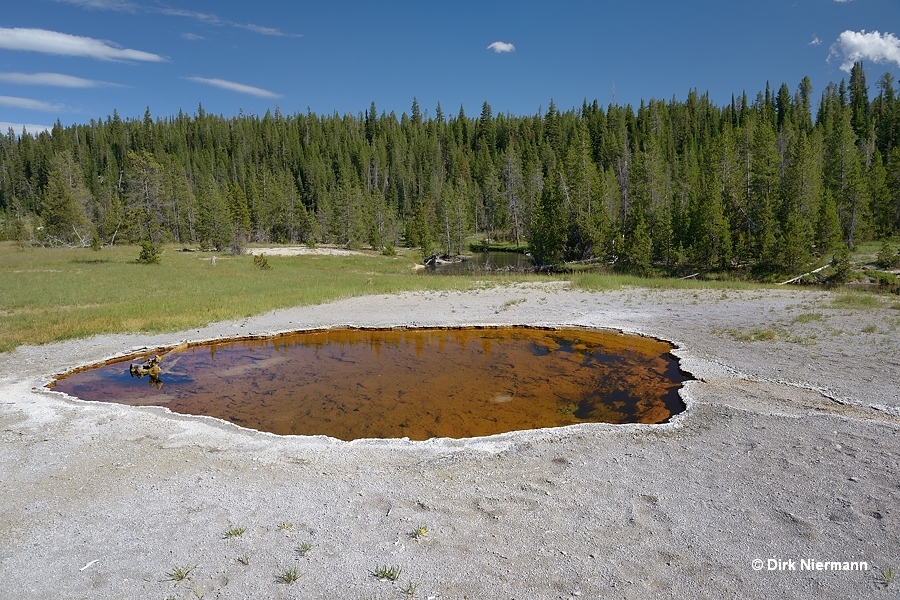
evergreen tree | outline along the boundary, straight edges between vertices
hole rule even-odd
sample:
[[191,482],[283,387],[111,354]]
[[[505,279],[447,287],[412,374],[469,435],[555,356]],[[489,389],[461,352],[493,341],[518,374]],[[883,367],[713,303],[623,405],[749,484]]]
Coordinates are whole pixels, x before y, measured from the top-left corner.
[[562,261],[565,241],[562,192],[560,188],[561,182],[558,175],[554,173],[548,173],[539,202],[534,211],[531,226],[531,236],[530,245],[533,258],[538,265],[553,265]]
[[92,236],[86,214],[87,193],[83,181],[70,153],[66,151],[56,155],[52,161],[41,212],[46,237],[51,245],[63,244],[68,245],[75,244],[83,247],[89,244]]
[[133,241],[147,240],[154,245],[159,245],[167,235],[164,205],[165,200],[162,168],[153,155],[146,151],[137,152],[127,151],[127,180],[126,184],[127,212],[126,218],[130,226],[127,230],[133,232]]
[[866,84],[865,73],[861,62],[855,62],[851,69],[849,86],[850,102],[849,106],[850,112],[850,122],[853,130],[858,138],[863,138],[867,136],[870,128],[868,89]]

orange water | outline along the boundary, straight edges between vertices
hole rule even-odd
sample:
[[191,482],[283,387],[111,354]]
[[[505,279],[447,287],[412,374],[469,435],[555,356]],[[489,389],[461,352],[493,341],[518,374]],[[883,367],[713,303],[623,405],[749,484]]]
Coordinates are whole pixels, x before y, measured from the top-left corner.
[[279,434],[326,435],[345,440],[361,438],[406,438],[421,440],[436,437],[460,438],[587,422],[660,423],[685,408],[676,392],[685,379],[670,353],[671,345],[649,338],[578,329],[556,330],[517,327],[497,328],[364,330],[338,329],[198,345],[165,354],[165,348],[153,352],[162,356],[160,382],[128,375],[128,365],[145,360],[150,354],[133,357],[64,376],[55,382],[55,389],[83,399],[134,405],[162,405],[177,413],[214,416],[245,427]]

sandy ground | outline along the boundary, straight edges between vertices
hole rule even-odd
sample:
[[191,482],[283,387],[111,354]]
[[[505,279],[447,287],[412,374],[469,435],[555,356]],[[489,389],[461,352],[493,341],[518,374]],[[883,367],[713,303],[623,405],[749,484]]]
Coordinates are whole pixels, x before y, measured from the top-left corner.
[[340,248],[328,247],[284,246],[286,247],[257,247],[247,248],[245,252],[251,255],[284,256],[317,255],[339,256],[356,255],[367,255],[367,253]]
[[[417,598],[899,598],[900,580],[888,585],[882,573],[900,574],[900,309],[889,298],[881,309],[833,309],[830,294],[804,291],[622,291],[586,294],[558,284],[527,284],[463,293],[422,293],[353,299],[317,307],[293,309],[170,335],[114,335],[39,347],[24,347],[0,359],[0,598],[31,599],[60,598],[401,598],[414,587]],[[684,368],[699,379],[682,390],[689,409],[668,425],[582,425],[463,440],[341,442],[323,437],[282,437],[246,430],[209,418],[175,416],[158,407],[138,408],[82,402],[42,388],[56,373],[140,348],[233,336],[332,326],[429,326],[465,324],[575,325],[638,332],[674,341]],[[804,561],[867,562],[868,571],[819,570]],[[398,581],[380,581],[371,573],[383,565],[402,568]],[[772,341],[741,341],[760,329],[778,336]],[[196,567],[184,582],[171,579],[176,568]],[[301,577],[290,585],[277,578],[293,568]],[[244,535],[225,539],[226,530],[245,527]],[[304,558],[295,550],[306,542],[313,547]],[[428,532],[417,540],[409,534],[421,525]]]

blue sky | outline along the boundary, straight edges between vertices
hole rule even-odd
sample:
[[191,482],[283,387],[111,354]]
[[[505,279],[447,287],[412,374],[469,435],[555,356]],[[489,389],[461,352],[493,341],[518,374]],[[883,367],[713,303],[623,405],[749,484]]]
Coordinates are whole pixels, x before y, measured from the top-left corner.
[[196,113],[200,103],[206,112],[230,117],[239,113],[262,115],[278,106],[282,113],[359,114],[375,102],[379,112],[409,113],[413,98],[432,117],[439,102],[445,115],[456,115],[462,105],[469,116],[477,116],[486,100],[495,114],[533,115],[546,108],[552,98],[561,110],[580,107],[583,100],[638,105],[641,99],[685,99],[689,90],[708,91],[714,103],[723,104],[746,90],[752,99],[769,81],[774,91],[784,82],[794,91],[804,75],[811,78],[816,99],[827,84],[846,79],[853,60],[863,60],[872,98],[879,78],[888,70],[900,81],[900,0],[682,0],[608,1],[604,0],[408,2],[168,0],[4,0],[0,18],[0,131],[44,128],[60,120],[64,126],[109,117],[115,109],[122,118],[142,118],[148,106],[153,118]]

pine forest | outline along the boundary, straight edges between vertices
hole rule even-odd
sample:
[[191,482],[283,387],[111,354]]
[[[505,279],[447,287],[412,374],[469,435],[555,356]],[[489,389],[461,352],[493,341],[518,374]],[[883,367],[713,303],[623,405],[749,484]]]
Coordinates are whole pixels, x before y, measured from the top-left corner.
[[786,84],[716,107],[706,95],[690,90],[685,100],[643,100],[638,107],[588,103],[562,112],[553,102],[533,116],[495,115],[486,101],[479,115],[445,114],[439,103],[430,115],[413,99],[408,114],[380,113],[374,103],[355,115],[282,114],[215,116],[198,107],[196,114],[153,119],[149,107],[142,119],[121,119],[118,115],[36,134],[11,131],[0,137],[0,238],[27,244],[98,247],[117,243],[182,244],[223,251],[246,243],[326,244],[383,250],[401,246],[421,249],[423,256],[466,253],[472,240],[529,250],[539,266],[589,260],[638,274],[680,274],[696,270],[735,271],[757,279],[795,273],[866,241],[889,240],[900,232],[900,94],[890,73],[881,76],[870,95],[862,63],[854,65],[848,83],[829,84],[815,101],[808,77],[793,90]]

